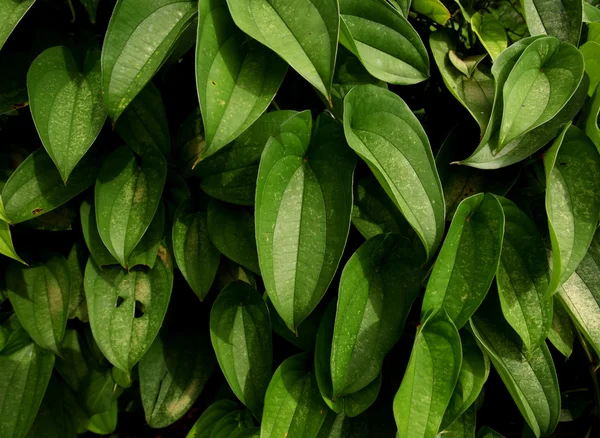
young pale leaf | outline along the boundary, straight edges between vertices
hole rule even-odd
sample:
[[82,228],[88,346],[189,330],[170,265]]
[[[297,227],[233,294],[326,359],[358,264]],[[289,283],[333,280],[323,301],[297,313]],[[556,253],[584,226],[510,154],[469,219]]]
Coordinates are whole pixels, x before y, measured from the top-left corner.
[[393,407],[394,415],[398,429],[398,437],[434,437],[437,433],[450,400],[460,372],[462,360],[461,340],[458,332],[452,321],[446,314],[443,308],[428,318],[418,331],[408,365],[399,389],[394,399]]
[[[199,98],[205,130],[206,146],[200,159],[207,158],[231,142],[255,122],[267,108],[275,95],[287,71],[287,64],[276,54],[264,46],[246,37],[242,31],[234,24],[227,6],[227,0],[207,0],[199,2],[198,36],[196,50],[196,79]],[[248,5],[250,9],[256,6]]]
[[174,218],[172,236],[174,256],[178,267],[191,288],[201,301],[206,297],[214,281],[220,262],[220,254],[211,241],[208,231],[206,206],[195,209],[192,200],[189,199],[180,205]]
[[206,325],[188,321],[182,321],[172,318],[164,326],[139,364],[139,373],[141,397],[147,423],[153,428],[161,428],[169,426],[183,416],[194,403],[208,381],[216,364],[206,331]]
[[70,278],[69,269],[66,261],[63,257],[57,256],[38,266],[26,267],[15,263],[10,266],[7,273],[6,284],[9,299],[23,327],[38,345],[60,355],[60,346],[64,336],[68,317],[70,288]]
[[567,103],[575,93],[583,79],[584,71],[584,61],[583,56],[573,45],[566,43],[561,43],[556,37],[544,37],[534,41],[526,47],[509,74],[503,87],[503,114],[500,126],[497,153],[512,141],[553,119]]
[[[10,228],[8,223],[4,221],[4,219],[0,217],[0,253],[24,264],[26,264],[17,254],[13,244]],[[0,206],[2,202],[0,197]]]
[[414,84],[426,80],[429,75],[429,59],[425,48],[418,34],[412,26],[403,15],[384,0],[340,0],[341,27],[340,38],[340,43],[357,56],[371,75],[383,81],[395,84],[405,85]]
[[96,264],[100,267],[113,264],[120,264],[111,254],[103,243],[99,233],[97,225],[94,205],[85,199],[80,206],[80,220],[85,242],[90,253]]
[[95,208],[98,231],[107,249],[119,262],[124,267],[128,267],[128,259],[148,228],[158,208],[167,173],[166,162],[161,153],[153,148],[147,148],[142,158],[138,157],[126,146],[121,146],[105,159],[99,172],[95,188]]
[[413,0],[411,5],[411,9],[418,14],[423,15],[429,18],[439,24],[444,26],[451,17],[450,13],[444,4],[439,0]]
[[32,219],[49,212],[62,205],[92,185],[96,178],[97,166],[94,158],[88,155],[80,162],[70,176],[68,183],[64,183],[52,160],[45,150],[40,148],[27,157],[12,174],[4,186],[2,193],[6,219],[13,224],[19,223]]
[[100,61],[100,49],[93,48],[83,51],[75,52],[64,46],[57,46],[45,50],[33,61],[27,75],[27,84],[31,113],[38,133],[46,150],[57,167],[62,179],[66,182],[74,168],[86,153],[99,134],[106,119],[106,112],[102,97]]
[[154,265],[160,244],[164,234],[165,222],[165,210],[164,203],[160,201],[156,212],[153,219],[145,233],[128,258],[128,270],[139,265],[143,265],[152,269]]
[[443,307],[457,328],[461,328],[469,319],[486,296],[497,270],[501,252],[505,225],[503,209],[495,195],[479,193],[462,201],[456,211],[445,240],[428,281],[421,312],[421,322],[430,314]]
[[354,393],[366,387],[380,374],[384,357],[399,339],[411,306],[418,293],[424,273],[420,268],[425,263],[425,255],[417,241],[414,246],[408,239],[396,234],[380,234],[370,239],[359,248],[350,259],[343,270],[340,282],[334,333],[331,349],[331,374],[334,398]]
[[102,83],[104,99],[108,114],[114,123],[119,116],[151,79],[164,62],[183,31],[194,22],[197,12],[197,2],[192,0],[158,0],[149,2],[145,0],[118,0],[112,14],[104,40],[102,54]]
[[265,406],[261,426],[261,438],[293,437],[302,438],[311,438],[316,437],[324,421],[329,409],[320,395],[315,376],[312,370],[313,361],[310,353],[303,353],[288,358],[278,368],[272,378],[265,396]]
[[505,231],[501,257],[496,276],[502,311],[507,321],[514,329],[521,338],[526,349],[531,353],[540,345],[544,343],[552,322],[552,298],[546,294],[549,282],[549,269],[547,256],[543,241],[532,220],[511,201],[505,198],[499,197],[505,215]]
[[221,369],[231,388],[238,398],[259,418],[262,413],[264,396],[270,381],[272,373],[272,356],[271,325],[268,309],[261,295],[245,282],[238,281],[230,284],[221,291],[212,308],[210,316],[210,327],[211,341]]
[[584,57],[585,63],[585,71],[590,79],[590,83],[588,93],[590,97],[600,82],[600,43],[595,41],[589,41],[582,45],[579,50],[580,50]]
[[548,339],[554,346],[558,350],[568,359],[573,351],[573,346],[575,338],[575,330],[568,312],[567,312],[559,295],[555,295],[553,299],[553,318],[552,325],[548,334]]
[[[505,29],[501,22],[491,13],[483,14],[476,12],[471,19],[471,26],[486,50],[490,55],[494,62],[507,47],[507,37]],[[494,70],[494,67],[492,67],[492,74]]]
[[437,437],[450,438],[475,438],[476,422],[476,406],[472,404],[464,413],[441,432]]
[[346,96],[344,102],[344,130],[348,143],[367,163],[386,192],[403,214],[425,246],[428,258],[433,256],[443,236],[445,211],[444,198],[440,181],[435,165],[429,141],[420,123],[403,100],[394,93],[372,85],[355,86]]
[[260,276],[259,260],[258,260],[256,240],[254,232],[255,229],[254,218],[251,211],[245,208],[236,206],[211,199],[208,206],[207,221],[208,232],[211,240],[215,247],[225,256]]
[[314,309],[325,293],[336,271],[349,233],[352,204],[352,180],[356,160],[344,140],[341,126],[329,115],[324,113],[318,116],[314,130],[311,135],[312,120],[310,111],[305,111],[294,116],[281,125],[279,131],[269,139],[262,156],[258,174],[256,197],[256,234],[260,265],[266,289],[275,308],[290,329],[295,332],[298,326]]
[[269,138],[279,127],[285,121],[297,113],[293,111],[275,111],[264,114],[229,145],[210,157],[199,162],[195,169],[195,173],[202,178],[201,183],[202,190],[213,197],[229,203],[252,206],[255,200],[256,182],[261,155]]
[[28,339],[26,333],[14,334],[0,352],[0,437],[24,438],[27,434],[33,423],[39,409],[52,373],[55,357],[52,352],[42,349]]
[[523,0],[523,8],[528,28],[531,35],[548,35],[556,37],[563,41],[578,46],[581,32],[583,12],[582,7],[584,2],[577,0]]
[[597,227],[600,214],[600,155],[596,147],[584,132],[573,126],[569,126],[563,131],[544,155],[544,164],[546,176],[546,210],[552,247],[553,267],[547,294],[552,294],[570,277],[586,254]]
[[498,301],[498,297],[494,294],[489,294],[487,299],[471,320],[471,326],[477,339],[489,356],[495,368],[528,424],[536,436],[549,435],[555,428],[559,419],[561,399],[556,372],[552,358],[544,341],[539,348],[531,352],[525,349],[521,341],[514,331],[503,319]]
[[0,0],[0,48],[1,50],[8,38],[20,21],[35,2],[35,0],[21,0],[17,1],[13,0]]
[[210,438],[213,430],[218,421],[227,415],[239,409],[239,404],[231,400],[220,400],[210,405],[202,414],[193,426],[186,438]]
[[117,267],[109,267],[103,271],[90,259],[86,268],[84,282],[90,322],[94,338],[103,354],[115,366],[128,373],[150,347],[162,324],[170,298],[173,284],[173,269],[171,256],[162,243],[158,251],[158,259],[153,269],[137,268],[129,272]]

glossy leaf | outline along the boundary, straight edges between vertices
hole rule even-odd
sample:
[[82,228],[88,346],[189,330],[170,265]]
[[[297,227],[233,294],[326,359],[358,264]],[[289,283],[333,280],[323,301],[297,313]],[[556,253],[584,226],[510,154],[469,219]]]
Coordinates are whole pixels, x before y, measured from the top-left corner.
[[221,369],[231,388],[236,395],[254,414],[257,418],[261,416],[264,398],[272,373],[272,357],[271,324],[267,307],[261,295],[246,283],[238,281],[230,284],[222,290],[213,305],[210,316],[210,327],[211,341]]
[[442,238],[445,212],[444,201],[440,180],[436,169],[428,139],[421,125],[404,101],[392,92],[370,85],[356,86],[344,99],[344,130],[348,143],[368,164],[380,183],[413,228],[425,246],[428,257],[432,257]]
[[548,338],[555,348],[561,352],[568,359],[573,351],[573,346],[575,338],[575,329],[569,315],[561,301],[559,294],[553,297],[553,318],[552,325],[548,334]]
[[38,133],[46,150],[55,164],[62,178],[66,182],[74,168],[86,153],[99,134],[106,119],[106,112],[102,97],[100,61],[100,50],[93,48],[75,51],[65,46],[57,46],[45,50],[34,60],[27,74],[27,84],[31,113]]
[[197,11],[197,2],[190,0],[158,0],[150,2],[143,0],[119,0],[114,8],[104,40],[102,54],[102,83],[104,99],[109,117],[115,121],[136,96],[152,78],[166,59],[179,36],[194,21]]
[[231,400],[221,400],[212,404],[205,410],[197,421],[193,426],[187,436],[187,438],[210,438],[213,430],[218,421],[227,415],[239,409],[239,404]]
[[423,15],[429,18],[439,24],[444,26],[451,17],[450,13],[444,4],[439,0],[413,0],[411,5],[411,9],[418,14]]
[[482,14],[478,12],[471,17],[471,26],[473,30],[477,35],[482,44],[491,57],[494,62],[507,47],[507,36],[503,24],[491,14]]
[[523,0],[523,7],[527,24],[531,35],[549,35],[554,36],[563,41],[576,45],[579,43],[582,23],[582,1],[574,0]]
[[97,225],[94,205],[90,202],[86,200],[81,203],[80,212],[81,226],[86,244],[89,251],[96,264],[100,267],[113,264],[120,264],[111,254],[103,243],[99,233]]
[[579,50],[583,55],[585,62],[585,73],[589,76],[590,80],[588,95],[591,96],[599,83],[600,83],[600,63],[599,59],[600,55],[600,43],[594,41],[590,41],[582,45]]
[[13,0],[0,0],[0,48],[1,50],[12,32],[27,12],[34,4],[36,0],[21,0],[17,1]]
[[258,174],[256,197],[256,234],[261,271],[267,292],[275,308],[290,329],[295,332],[298,326],[311,312],[321,300],[335,273],[345,245],[349,230],[352,205],[352,180],[355,164],[355,158],[345,143],[341,127],[333,118],[326,114],[319,115],[313,131],[310,111],[305,111],[294,116],[281,125],[279,131],[270,138],[263,153]]
[[461,369],[462,357],[461,339],[456,328],[443,309],[430,316],[420,328],[415,339],[410,359],[400,387],[394,399],[393,408],[399,437],[432,437],[436,435],[447,407],[449,403]]

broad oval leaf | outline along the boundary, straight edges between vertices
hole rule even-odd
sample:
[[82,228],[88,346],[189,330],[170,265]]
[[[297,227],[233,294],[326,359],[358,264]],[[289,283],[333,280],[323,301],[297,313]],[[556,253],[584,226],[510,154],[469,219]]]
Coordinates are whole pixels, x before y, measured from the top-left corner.
[[563,131],[544,155],[544,164],[546,176],[546,209],[552,246],[553,268],[547,293],[552,294],[570,277],[586,254],[595,233],[600,215],[600,156],[596,147],[584,132],[573,126],[569,126]]
[[322,94],[326,99],[331,100],[331,86],[335,65],[340,22],[338,0],[297,0],[291,8],[286,0],[226,0],[235,23],[241,30],[279,55]]
[[70,288],[70,272],[66,261],[62,256],[51,257],[46,263],[37,266],[27,267],[13,263],[7,271],[6,285],[10,301],[23,327],[37,344],[43,348],[51,350],[54,354],[60,354],[60,346],[64,336],[68,317]]
[[80,207],[80,217],[82,230],[86,244],[91,256],[99,267],[114,264],[119,264],[119,262],[113,257],[104,244],[98,231],[95,212],[95,206],[91,202],[84,200]]
[[295,331],[300,323],[306,318],[321,300],[335,273],[344,249],[349,230],[352,206],[352,181],[356,160],[344,140],[341,126],[330,116],[324,113],[318,117],[313,131],[310,111],[305,111],[294,116],[281,125],[279,131],[270,138],[263,152],[258,173],[256,197],[256,234],[260,266],[266,289],[274,306],[291,331]]
[[245,282],[237,281],[230,284],[222,290],[213,305],[210,315],[210,329],[211,341],[221,369],[231,388],[236,395],[253,413],[258,419],[262,414],[264,396],[272,376],[272,356],[271,325],[268,309],[261,295],[253,288]]
[[205,205],[195,208],[191,198],[180,205],[176,213],[173,224],[172,236],[174,256],[178,267],[191,288],[201,301],[206,297],[214,281],[221,259],[220,254],[213,244],[208,233],[207,218],[207,211]]
[[102,54],[102,83],[104,99],[108,114],[114,122],[136,96],[152,78],[167,58],[181,33],[194,21],[197,11],[197,2],[192,0],[157,0],[149,2],[145,0],[119,0],[113,11],[104,40]]
[[0,3],[0,50],[2,48],[14,29],[35,2],[35,0],[2,0]]
[[490,55],[494,62],[507,47],[507,37],[505,28],[499,20],[491,13],[486,13],[482,14],[477,11],[471,18],[471,26],[473,30],[477,35],[482,44]]
[[457,328],[461,328],[468,320],[486,296],[497,270],[501,252],[504,233],[504,215],[499,200],[493,195],[480,193],[462,201],[457,209],[427,284],[421,312],[421,321],[424,321],[429,314],[443,307]]
[[380,183],[413,228],[425,246],[428,257],[432,257],[440,242],[444,231],[444,223],[445,207],[441,184],[434,161],[429,141],[420,123],[403,100],[394,93],[372,85],[355,86],[346,96],[344,102],[344,130],[348,143],[367,163]]
[[526,22],[531,35],[548,35],[556,37],[563,41],[570,43],[574,45],[578,45],[581,32],[583,13],[582,8],[584,2],[577,0],[523,0],[523,10],[525,14]]
[[158,252],[158,258],[153,269],[137,268],[128,272],[119,267],[109,267],[103,271],[90,259],[86,268],[84,282],[90,322],[94,338],[103,354],[115,366],[128,373],[147,351],[156,337],[164,319],[173,286],[173,269],[171,256],[162,243]]
[[313,361],[310,353],[303,353],[288,358],[278,367],[271,380],[265,396],[265,405],[261,425],[261,438],[275,438],[287,436],[301,438],[312,438],[316,437],[324,421],[329,409],[320,395],[315,376],[312,370]]
[[437,433],[450,400],[460,372],[462,360],[461,340],[458,332],[452,321],[446,314],[444,308],[429,316],[429,317],[419,329],[413,347],[409,362],[400,387],[394,399],[393,407],[394,415],[398,429],[398,437],[434,437]]
[[238,403],[231,400],[221,400],[212,404],[207,408],[204,411],[200,417],[192,427],[186,438],[210,438],[213,429],[217,422],[230,413],[238,410],[240,406]]
[[505,215],[505,230],[501,257],[496,277],[502,310],[507,322],[511,325],[521,338],[527,350],[532,352],[545,341],[552,322],[552,298],[545,294],[549,283],[549,269],[547,256],[543,241],[532,220],[511,201],[505,198],[499,197]]
[[86,50],[73,51],[64,45],[46,49],[32,63],[27,74],[27,84],[31,113],[38,133],[46,150],[55,164],[62,178],[66,182],[74,168],[92,145],[102,128],[106,119],[106,112],[102,97],[100,61],[100,50],[93,47]]
[[166,162],[161,153],[153,148],[148,148],[141,158],[136,156],[131,149],[126,146],[121,146],[105,159],[99,172],[95,188],[95,208],[98,231],[107,249],[119,262],[124,267],[128,267],[128,259],[148,228],[158,208],[167,173]]
[[425,263],[425,255],[419,244],[413,245],[410,240],[396,234],[380,234],[370,239],[359,248],[350,259],[344,268],[340,281],[335,324],[331,349],[331,374],[334,398],[350,394],[363,389],[380,375],[384,357],[399,339],[411,306],[418,293],[424,273],[420,268]]
[[536,436],[549,435],[555,428],[559,419],[561,399],[556,372],[552,358],[544,341],[535,351],[530,352],[525,349],[521,341],[510,326],[503,320],[498,301],[498,297],[494,294],[490,294],[484,303],[471,320],[471,326],[479,343],[488,354],[494,367],[499,374],[521,413]]
[[6,219],[14,224],[32,219],[49,212],[62,205],[92,185],[96,178],[97,166],[94,157],[86,156],[77,166],[71,174],[68,183],[64,183],[52,160],[44,149],[38,149],[28,156],[12,174],[4,186],[2,193]]
[[242,31],[234,24],[227,6],[227,0],[206,0],[199,3],[198,39],[196,49],[196,77],[198,93],[205,130],[206,146],[200,159],[207,158],[231,142],[255,122],[268,107],[276,93],[287,71],[287,65],[280,57],[264,46],[246,37]]
[[340,43],[357,56],[371,75],[383,81],[395,84],[405,85],[414,84],[426,80],[429,75],[429,59],[425,48],[417,32],[403,15],[384,0],[340,0],[341,28]]

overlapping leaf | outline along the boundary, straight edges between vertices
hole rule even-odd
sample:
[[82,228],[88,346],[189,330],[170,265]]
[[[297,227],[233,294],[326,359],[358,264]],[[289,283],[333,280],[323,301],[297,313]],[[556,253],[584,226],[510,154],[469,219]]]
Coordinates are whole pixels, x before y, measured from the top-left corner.
[[577,45],[580,37],[582,24],[582,7],[584,2],[576,0],[523,0],[523,7],[527,24],[531,35],[549,35],[554,36],[566,42]]

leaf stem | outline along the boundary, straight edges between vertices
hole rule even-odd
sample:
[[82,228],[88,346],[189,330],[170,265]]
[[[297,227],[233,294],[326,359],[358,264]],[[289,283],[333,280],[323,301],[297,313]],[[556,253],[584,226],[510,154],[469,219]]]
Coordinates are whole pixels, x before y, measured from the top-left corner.
[[75,23],[76,19],[76,15],[74,7],[72,3],[72,0],[67,0],[68,5],[71,12],[72,18],[70,21],[70,23]]

